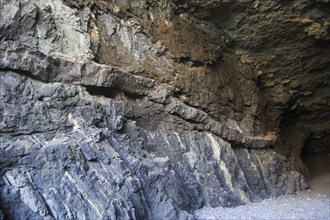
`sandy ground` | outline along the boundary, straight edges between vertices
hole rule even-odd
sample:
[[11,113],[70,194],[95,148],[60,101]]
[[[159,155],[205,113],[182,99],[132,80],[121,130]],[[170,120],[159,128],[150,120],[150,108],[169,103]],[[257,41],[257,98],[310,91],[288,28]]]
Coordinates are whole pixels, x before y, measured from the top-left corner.
[[262,219],[269,220],[273,219],[279,220],[294,219],[317,220],[319,219],[324,220],[330,220],[330,154],[325,156],[314,156],[307,159],[305,161],[308,166],[312,176],[311,189],[303,192],[300,192],[294,195],[283,196],[276,198],[267,199],[257,203],[251,203],[246,205],[233,208],[207,208],[196,211],[194,217],[199,220],[218,220],[222,219],[229,220],[236,219],[253,220]]

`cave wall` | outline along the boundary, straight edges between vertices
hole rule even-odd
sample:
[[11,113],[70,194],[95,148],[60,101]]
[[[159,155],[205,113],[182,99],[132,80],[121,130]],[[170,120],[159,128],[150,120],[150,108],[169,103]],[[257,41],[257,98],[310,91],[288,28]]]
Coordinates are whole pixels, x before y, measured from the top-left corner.
[[299,158],[302,146],[312,152],[329,152],[329,146],[324,144],[329,137],[329,41],[329,13],[327,1],[304,1],[288,4],[283,1],[262,2],[254,1],[166,1],[81,1],[59,0],[48,1],[0,0],[0,7],[0,140],[1,159],[0,206],[6,218],[23,219],[189,219],[191,211],[202,207],[235,206],[273,196],[292,193],[307,188],[308,172]]

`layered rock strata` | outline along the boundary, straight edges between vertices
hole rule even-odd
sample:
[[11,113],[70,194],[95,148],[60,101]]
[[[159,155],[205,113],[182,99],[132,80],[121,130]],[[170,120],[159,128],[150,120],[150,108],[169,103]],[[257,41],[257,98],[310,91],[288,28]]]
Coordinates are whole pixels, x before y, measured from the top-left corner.
[[[79,1],[59,0],[47,1],[1,0],[0,5],[0,100],[0,176],[0,206],[7,219],[192,219],[191,211],[202,207],[235,206],[273,196],[292,193],[306,188],[308,173],[300,159],[300,151],[307,140],[318,147],[306,149],[313,152],[329,150],[323,143],[329,136],[329,91],[325,85],[329,77],[329,27],[329,12],[321,7],[326,1],[288,5],[282,2],[264,3],[245,1],[210,1],[206,4],[196,1]],[[296,66],[296,56],[305,55],[303,47],[319,57],[310,57],[309,63],[301,59]],[[264,33],[263,24],[269,24],[275,35],[271,43]],[[300,38],[303,46],[285,42],[290,33]],[[297,10],[310,19],[299,17],[291,10]],[[286,14],[279,23],[274,20],[278,15]],[[256,28],[254,34],[247,34],[249,27]],[[321,41],[325,46],[318,47]]]

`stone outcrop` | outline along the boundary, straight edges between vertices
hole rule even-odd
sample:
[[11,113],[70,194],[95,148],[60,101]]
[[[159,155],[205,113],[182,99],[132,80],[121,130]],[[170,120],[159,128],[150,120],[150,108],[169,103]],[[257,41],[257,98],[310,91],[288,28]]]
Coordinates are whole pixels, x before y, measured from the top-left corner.
[[328,6],[327,1],[302,2],[289,5],[283,1],[265,3],[257,1],[189,1],[134,1],[0,0],[0,177],[0,207],[7,219],[192,219],[191,211],[202,207],[235,206],[273,196],[292,193],[307,188],[308,172],[300,159],[301,148],[309,152],[330,151],[325,144],[329,137],[329,90],[327,86],[329,78],[329,12],[321,6]]

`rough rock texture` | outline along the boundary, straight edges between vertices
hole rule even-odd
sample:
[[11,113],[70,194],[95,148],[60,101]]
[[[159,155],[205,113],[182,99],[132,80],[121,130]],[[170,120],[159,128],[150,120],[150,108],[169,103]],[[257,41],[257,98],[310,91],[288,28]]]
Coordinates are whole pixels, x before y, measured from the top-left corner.
[[203,207],[235,206],[273,196],[292,193],[306,188],[308,173],[300,158],[300,152],[329,152],[329,77],[329,3],[325,1],[300,1],[291,5],[281,1],[262,2],[256,1],[163,1],[132,1],[10,0],[0,0],[0,177],[0,207],[7,219],[190,219],[192,211]]

